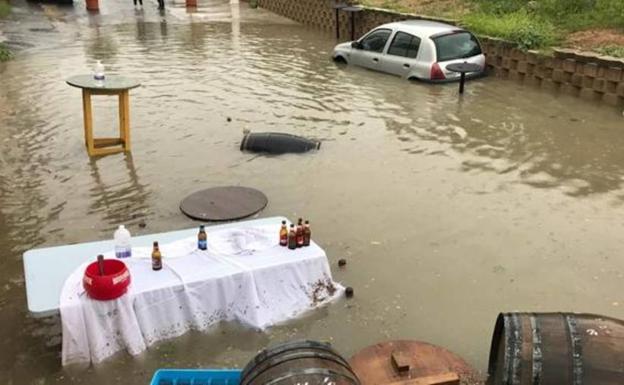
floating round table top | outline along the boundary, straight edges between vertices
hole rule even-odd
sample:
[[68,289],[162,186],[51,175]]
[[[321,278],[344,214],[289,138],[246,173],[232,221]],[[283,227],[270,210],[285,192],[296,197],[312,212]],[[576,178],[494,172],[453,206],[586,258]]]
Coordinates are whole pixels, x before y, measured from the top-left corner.
[[223,221],[241,219],[252,215],[262,210],[268,203],[267,197],[261,192],[252,188],[236,186],[227,186],[206,189],[194,193],[185,198],[180,204],[180,208],[182,212],[193,219],[211,221]]
[[464,62],[466,63],[456,63],[450,64],[446,66],[446,69],[453,72],[460,73],[481,72],[482,68],[479,64],[470,63]]
[[85,89],[94,89],[110,91],[128,90],[139,87],[141,84],[135,80],[121,76],[115,75],[106,75],[105,80],[101,83],[100,83],[94,79],[93,75],[77,75],[66,80],[67,84],[74,87]]
[[461,385],[476,385],[482,383],[475,371],[459,356],[441,347],[418,341],[400,340],[396,341],[389,341],[370,346],[362,350],[350,359],[350,365],[359,378],[362,385],[373,385],[399,383],[405,380],[434,376],[442,376],[455,374],[459,377]]

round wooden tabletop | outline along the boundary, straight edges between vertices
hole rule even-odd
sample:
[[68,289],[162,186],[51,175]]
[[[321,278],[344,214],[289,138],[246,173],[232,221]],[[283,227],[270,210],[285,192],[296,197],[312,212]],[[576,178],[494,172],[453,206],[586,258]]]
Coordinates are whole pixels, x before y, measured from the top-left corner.
[[127,90],[139,87],[141,84],[137,81],[126,77],[115,75],[106,75],[105,80],[100,83],[94,79],[93,75],[78,75],[65,80],[71,86],[83,89],[91,89],[111,91],[118,91]]
[[236,186],[228,186],[205,189],[194,193],[185,198],[180,205],[181,212],[194,219],[209,221],[224,221],[241,219],[252,215],[262,210],[268,203],[267,197],[261,192],[252,188]]

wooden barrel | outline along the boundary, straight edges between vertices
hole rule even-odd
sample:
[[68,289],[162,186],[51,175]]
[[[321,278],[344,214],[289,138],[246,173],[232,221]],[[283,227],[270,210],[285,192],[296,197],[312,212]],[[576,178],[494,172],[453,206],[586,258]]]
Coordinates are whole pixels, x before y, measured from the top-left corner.
[[348,362],[328,344],[311,341],[297,341],[283,344],[264,350],[248,363],[241,373],[241,385],[294,385],[298,384],[321,385],[359,385],[359,380],[352,370]]
[[488,368],[488,385],[624,385],[624,321],[592,314],[553,313],[505,313],[499,315],[493,335]]
[[270,133],[249,133],[244,136],[240,146],[240,151],[261,152],[265,152],[273,154],[296,153],[301,153],[316,149],[320,149],[321,144],[320,142],[289,134],[268,132]]

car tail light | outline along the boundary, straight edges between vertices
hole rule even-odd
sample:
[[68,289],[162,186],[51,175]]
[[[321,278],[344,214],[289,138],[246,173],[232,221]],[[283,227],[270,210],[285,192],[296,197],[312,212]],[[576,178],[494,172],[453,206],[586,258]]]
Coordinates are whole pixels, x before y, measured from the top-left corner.
[[438,63],[434,63],[431,68],[430,77],[431,80],[445,80],[446,78]]

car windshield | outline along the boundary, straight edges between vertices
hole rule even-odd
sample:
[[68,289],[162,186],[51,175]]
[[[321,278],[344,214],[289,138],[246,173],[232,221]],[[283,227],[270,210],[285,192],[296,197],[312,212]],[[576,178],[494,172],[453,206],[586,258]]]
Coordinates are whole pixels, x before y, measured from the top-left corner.
[[481,48],[476,38],[470,32],[458,32],[433,38],[436,47],[437,55],[437,61],[440,62],[470,57],[478,55],[482,53]]

